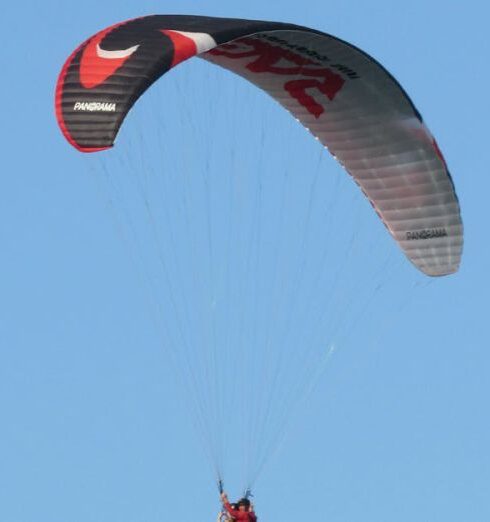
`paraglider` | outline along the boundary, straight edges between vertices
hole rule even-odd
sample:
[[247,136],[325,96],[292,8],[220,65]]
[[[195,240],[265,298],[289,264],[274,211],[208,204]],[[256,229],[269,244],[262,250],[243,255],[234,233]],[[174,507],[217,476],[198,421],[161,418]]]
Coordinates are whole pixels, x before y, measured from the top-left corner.
[[[458,200],[446,162],[435,140],[411,100],[393,76],[368,54],[343,40],[317,30],[285,23],[184,15],[153,15],[122,22],[102,30],[81,44],[68,58],[58,78],[55,104],[58,123],[67,141],[80,152],[99,152],[112,147],[127,114],[151,85],[177,65],[195,56],[235,73],[263,90],[288,111],[337,159],[365,195],[392,237],[415,267],[427,276],[444,276],[456,272],[460,264],[463,241],[463,228]],[[199,415],[218,418],[223,401],[223,376],[191,370],[188,377],[197,399],[204,402]],[[271,340],[271,324],[277,319],[274,315],[265,328],[265,334],[253,337],[265,364],[274,358],[274,350],[285,358],[288,328],[284,328],[281,337]],[[196,344],[190,328],[181,327],[191,308],[184,303],[182,313],[176,313],[176,349],[191,351]],[[227,514],[236,520],[255,522],[253,507],[246,495],[234,507],[223,492],[222,498]],[[220,357],[234,343],[209,327],[210,367],[215,370]],[[251,440],[261,438],[272,409],[274,391],[256,401],[262,420],[253,423]],[[213,258],[210,254],[211,285],[202,285],[195,275],[199,288],[213,287],[205,308],[214,319],[218,299],[214,290]],[[175,292],[162,254],[161,258],[172,308],[179,309],[178,296],[185,294],[180,288]],[[280,386],[282,374],[279,362],[270,377],[266,371],[258,372],[269,387]],[[283,293],[296,305],[301,279],[299,271],[293,281],[293,291]],[[253,464],[246,486],[250,487],[264,462],[262,454]],[[205,386],[217,386],[218,405],[202,396]],[[232,308],[233,292],[221,291],[222,309]],[[290,326],[294,307],[284,307],[283,323]],[[199,339],[199,358],[206,359],[205,342]],[[212,442],[212,453],[219,454],[221,440]],[[278,395],[286,411],[289,407],[282,394]],[[318,241],[336,241],[325,234]],[[244,301],[237,290],[235,303]],[[213,133],[210,121],[204,132]],[[220,464],[216,463],[216,474],[220,477]],[[208,240],[208,251],[213,253],[213,245]],[[190,249],[186,261],[196,253]],[[234,280],[225,270],[227,281]],[[253,272],[248,261],[247,274]],[[226,328],[231,323],[225,314]],[[279,418],[277,425],[282,427],[283,419]],[[248,323],[242,320],[243,331]]]
[[394,78],[375,60],[359,49],[337,38],[316,30],[284,23],[192,16],[153,15],[123,22],[103,30],[87,40],[69,57],[60,74],[56,91],[56,109],[58,122],[67,140],[80,151],[95,152],[111,147],[126,115],[138,98],[160,77],[184,60],[197,56],[235,72],[264,90],[287,109],[326,146],[351,175],[369,199],[389,231],[412,262],[427,275],[445,275],[457,271],[460,261],[463,234],[458,202],[447,166],[437,144],[414,105]]
[[230,504],[227,494],[224,491],[221,495],[221,499],[228,515],[234,520],[238,522],[242,521],[245,522],[256,522],[257,518],[254,511],[254,507],[248,498],[245,497],[240,499],[234,504]]

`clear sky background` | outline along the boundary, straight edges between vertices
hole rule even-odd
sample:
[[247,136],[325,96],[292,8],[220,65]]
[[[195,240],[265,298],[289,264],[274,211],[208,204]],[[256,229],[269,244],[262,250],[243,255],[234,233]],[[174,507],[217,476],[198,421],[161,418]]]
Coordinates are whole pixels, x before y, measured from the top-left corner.
[[[379,60],[404,86],[440,144],[449,165],[461,203],[465,232],[464,259],[459,274],[417,288],[397,317],[385,299],[379,305],[395,322],[378,333],[379,318],[362,322],[336,354],[255,488],[261,520],[268,520],[480,522],[490,520],[489,396],[490,346],[488,299],[490,252],[487,217],[490,186],[486,157],[488,126],[488,9],[483,1],[452,2],[324,1],[297,2],[145,1],[73,3],[49,0],[42,3],[9,3],[3,6],[3,42],[0,48],[2,110],[0,132],[3,156],[0,186],[0,522],[120,522],[213,519],[218,507],[211,472],[158,342],[141,285],[87,163],[63,140],[54,118],[53,95],[57,75],[68,54],[84,39],[114,22],[145,14],[177,13],[279,20],[317,28],[353,43]],[[413,268],[407,263],[395,273],[417,283]],[[303,132],[297,134],[305,151],[309,137]]]

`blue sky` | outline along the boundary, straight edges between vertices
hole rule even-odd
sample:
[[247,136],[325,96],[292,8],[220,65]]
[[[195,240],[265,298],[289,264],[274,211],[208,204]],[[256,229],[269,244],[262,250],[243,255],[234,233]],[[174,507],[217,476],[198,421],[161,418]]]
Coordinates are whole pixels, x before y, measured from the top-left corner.
[[[361,319],[348,325],[316,388],[296,413],[279,451],[273,454],[256,485],[257,506],[261,520],[295,520],[309,518],[336,521],[487,521],[490,517],[487,497],[490,477],[488,401],[490,364],[487,296],[490,289],[487,268],[490,262],[486,212],[489,187],[485,158],[488,108],[487,29],[488,10],[482,2],[449,3],[416,1],[400,5],[385,1],[279,2],[115,2],[72,4],[50,0],[30,7],[12,3],[4,6],[4,43],[0,50],[3,72],[1,134],[4,161],[0,183],[0,420],[0,521],[11,522],[200,520],[214,517],[218,508],[212,474],[172,367],[160,345],[149,300],[125,242],[97,176],[117,161],[82,158],[64,142],[52,114],[55,79],[67,55],[86,37],[116,21],[151,13],[183,13],[289,21],[329,32],[359,46],[384,64],[407,90],[439,142],[454,177],[465,225],[465,252],[459,274],[427,284],[400,256],[350,185],[342,186],[342,201],[358,205],[357,220],[376,235],[376,244],[393,263],[394,279]],[[288,156],[293,173],[301,165],[318,168],[318,149],[305,133],[288,124],[265,100],[225,79],[221,94],[226,110],[232,110],[238,92],[255,104],[260,130],[275,129],[264,141],[272,147],[283,139],[294,139],[301,154]],[[212,139],[226,140],[226,113],[216,116]],[[332,179],[344,179],[332,160],[324,159],[320,165]],[[185,67],[175,81],[185,88],[194,71]],[[148,104],[129,123],[140,129]],[[169,115],[186,131],[175,103]],[[210,157],[210,165],[220,165],[219,148]],[[202,103],[196,94],[186,106],[195,108]],[[176,136],[167,148],[184,147]],[[240,142],[247,138],[245,131],[233,131]],[[221,76],[209,72],[209,80],[216,85]],[[242,124],[247,131],[254,127],[252,118]],[[120,144],[131,142],[129,127]],[[205,122],[206,112],[196,116],[199,126]],[[192,172],[193,160],[181,168]],[[242,153],[242,161],[252,161],[252,156]],[[410,289],[407,299],[397,293]]]

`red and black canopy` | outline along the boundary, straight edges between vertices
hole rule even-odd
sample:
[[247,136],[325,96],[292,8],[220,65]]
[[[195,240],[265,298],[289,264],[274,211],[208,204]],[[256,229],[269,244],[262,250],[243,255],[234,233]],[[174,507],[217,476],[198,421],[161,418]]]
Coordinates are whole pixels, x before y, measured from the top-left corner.
[[59,124],[67,140],[78,149],[85,152],[99,151],[112,146],[126,114],[151,84],[177,64],[196,55],[232,71],[258,86],[280,103],[329,149],[359,185],[389,230],[411,261],[427,275],[445,275],[458,270],[462,250],[463,232],[458,201],[445,161],[434,139],[411,101],[396,80],[375,60],[359,49],[335,37],[312,29],[284,23],[181,15],[154,15],[119,23],[101,31],[83,43],[68,59],[61,72],[56,89],[56,111]]

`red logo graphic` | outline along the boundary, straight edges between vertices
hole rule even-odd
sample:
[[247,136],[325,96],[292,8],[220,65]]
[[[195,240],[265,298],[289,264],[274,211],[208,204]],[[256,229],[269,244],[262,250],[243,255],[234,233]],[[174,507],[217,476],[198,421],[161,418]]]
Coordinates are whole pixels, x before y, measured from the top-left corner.
[[112,26],[94,36],[85,48],[82,55],[80,65],[80,82],[83,87],[87,88],[94,88],[101,84],[111,76],[122,66],[137,49],[138,45],[133,46],[127,49],[112,51],[105,50],[100,47],[100,43],[108,33],[114,30],[118,26]]
[[170,67],[173,67],[198,53],[196,42],[192,39],[190,37],[186,36],[179,32],[170,30],[161,30],[161,32],[170,38],[173,44],[174,48],[174,53],[172,62]]
[[[221,45],[219,48],[209,51],[210,54],[235,59],[251,57],[256,59],[246,66],[249,71],[256,73],[269,73],[278,75],[297,76],[298,79],[286,81],[283,88],[316,118],[325,112],[325,108],[307,92],[311,89],[316,89],[332,101],[346,81],[341,76],[309,59],[290,51],[261,40],[250,38],[243,38],[233,43]],[[289,65],[282,66],[279,62],[289,62]],[[244,45],[249,47],[244,49]]]

